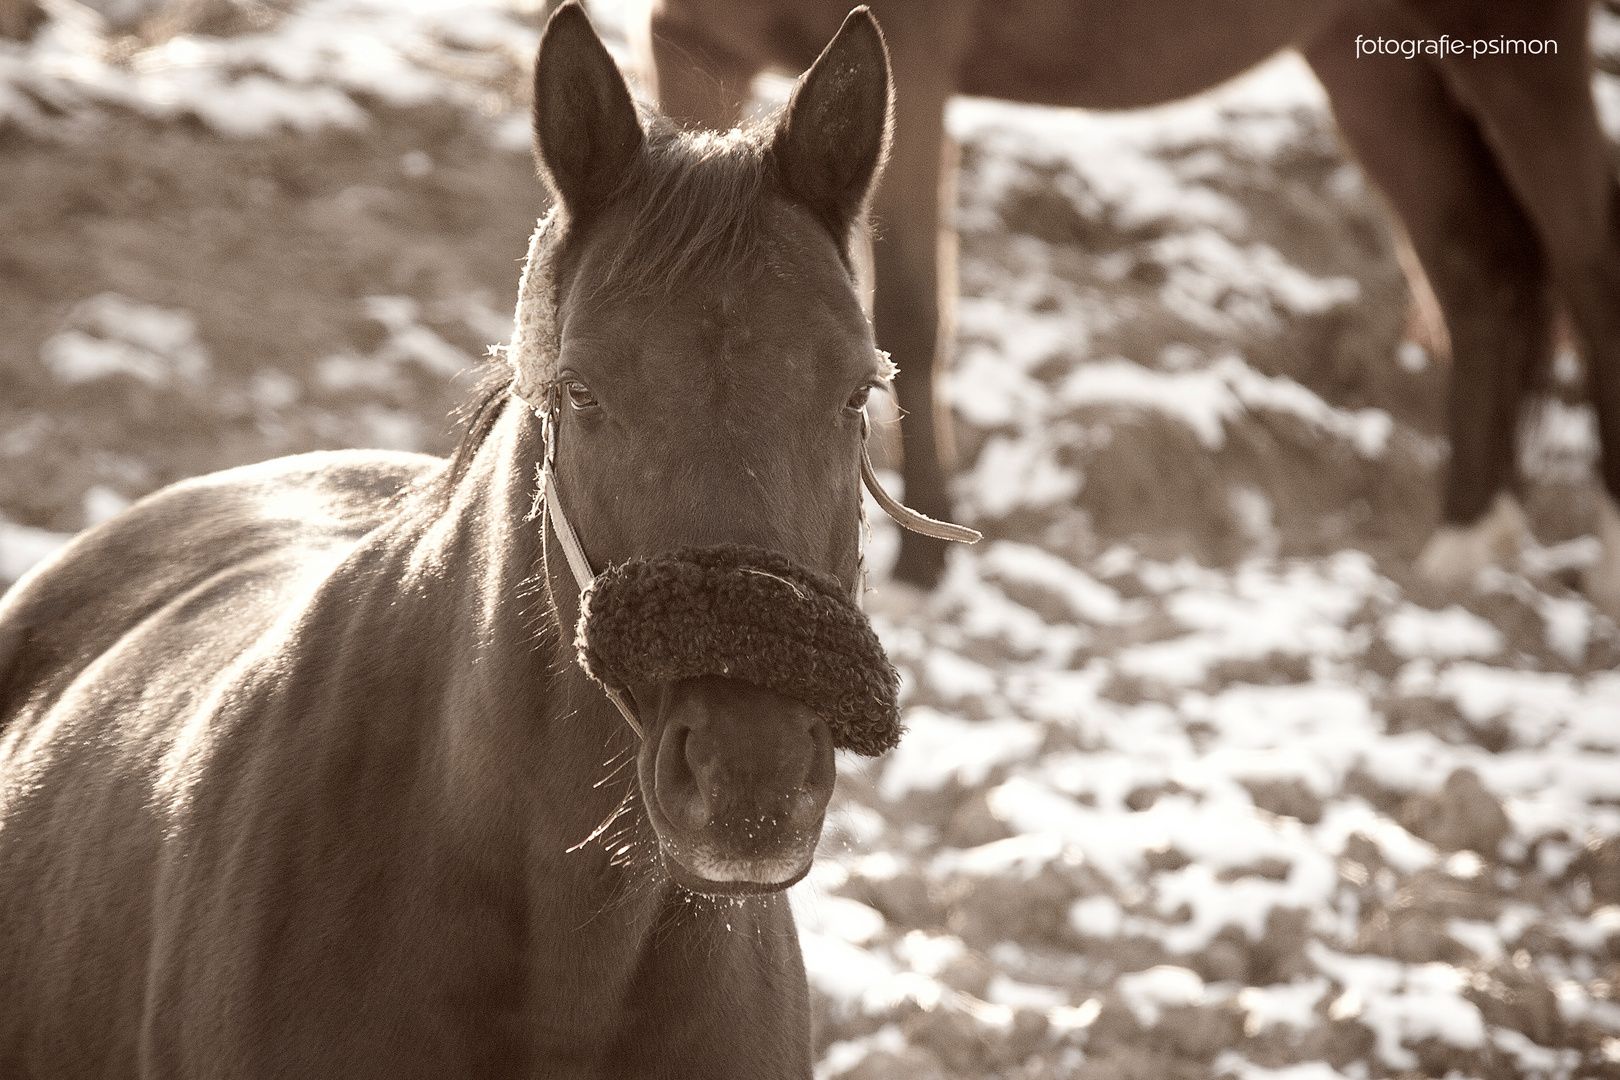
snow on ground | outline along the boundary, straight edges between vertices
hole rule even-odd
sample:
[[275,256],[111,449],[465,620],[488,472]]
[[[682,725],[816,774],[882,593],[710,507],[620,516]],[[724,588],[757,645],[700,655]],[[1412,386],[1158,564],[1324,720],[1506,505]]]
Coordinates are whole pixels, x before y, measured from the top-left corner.
[[[1350,243],[1329,224],[1297,244],[1270,219],[1293,200],[1349,217],[1371,201],[1355,171],[1333,155],[1322,94],[1297,57],[1284,56],[1213,94],[1160,109],[1110,116],[963,100],[949,119],[963,145],[961,338],[947,393],[959,416],[961,512],[990,539],[955,553],[936,594],[910,601],[883,578],[895,531],[872,506],[873,622],[903,676],[906,740],[881,762],[845,761],[820,860],[793,896],[815,999],[819,1077],[1237,1077],[1243,1080],[1361,1080],[1382,1075],[1620,1077],[1620,631],[1567,584],[1593,544],[1577,534],[1444,596],[1411,582],[1399,552],[1362,550],[1366,520],[1422,516],[1396,497],[1434,489],[1445,449],[1407,401],[1436,377],[1420,345],[1391,341],[1350,395],[1320,376],[1329,329],[1403,298],[1339,252]],[[186,34],[129,55],[86,8],[52,0],[53,21],[30,47],[0,43],[0,117],[36,129],[117,105],[162,120],[191,114],[229,137],[374,122],[375,108],[447,99],[488,120],[491,139],[527,143],[507,86],[535,47],[534,26],[499,3],[311,0],[272,30],[220,40]],[[219,378],[190,315],[104,292],[72,308],[40,351],[39,364],[64,389],[120,379],[190,395]],[[471,358],[423,324],[417,299],[381,293],[361,300],[378,341],[316,362],[309,387],[273,369],[216,393],[262,425],[290,426],[321,392],[387,400],[406,376],[450,378]],[[1584,483],[1595,438],[1585,406],[1553,400],[1526,465],[1532,476]],[[422,418],[371,403],[334,430],[367,445],[420,446]],[[66,536],[0,519],[0,577],[13,580]],[[86,525],[117,512],[126,500],[94,486],[83,498]],[[1615,78],[1597,84],[1611,125],[1620,115]],[[498,337],[488,308],[471,305],[464,318]],[[1599,15],[1599,39],[1614,42],[1620,19]]]
[[[283,126],[302,131],[367,124],[366,100],[405,107],[446,99],[487,115],[506,115],[512,106],[499,89],[531,60],[540,35],[508,6],[476,0],[412,0],[379,5],[362,0],[314,0],[297,6],[271,29],[225,38],[186,33],[127,52],[118,48],[120,37],[93,8],[68,0],[50,0],[48,21],[27,46],[0,41],[0,116],[33,131],[102,106],[120,106],[162,121],[190,115],[228,137],[247,138],[269,134]],[[496,128],[496,137],[513,138],[504,128]]]
[[[1292,1075],[1357,1076],[1420,1068],[1497,1075],[1571,1075],[1578,1061],[1600,1070],[1620,1038],[1620,1010],[1610,1000],[1620,916],[1620,880],[1570,868],[1615,858],[1620,821],[1620,682],[1611,671],[1539,670],[1523,656],[1502,664],[1503,632],[1463,607],[1422,608],[1359,551],[1320,560],[1260,559],[1226,570],[1146,560],[1118,547],[1079,567],[1013,541],[956,556],[947,583],[917,611],[874,621],[903,674],[907,739],[883,761],[847,777],[831,843],[811,881],[796,892],[809,969],[838,1033],[822,1075],[923,1076],[918,1049],[943,1062],[947,1075],[1116,1075],[1151,1045],[1149,1068],[1247,1076],[1288,1063]],[[1531,1068],[1504,1049],[1556,1033],[1551,1066]],[[1038,1045],[1045,1072],[1009,1060]]]

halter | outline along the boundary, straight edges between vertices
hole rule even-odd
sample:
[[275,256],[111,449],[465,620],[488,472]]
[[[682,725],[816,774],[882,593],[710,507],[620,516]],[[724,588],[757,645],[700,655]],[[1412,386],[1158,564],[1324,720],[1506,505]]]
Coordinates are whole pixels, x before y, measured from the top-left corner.
[[[540,418],[545,453],[538,472],[541,489],[536,507],[537,516],[555,532],[581,595],[597,577],[562,507],[554,471],[560,402],[556,378],[560,368],[560,331],[555,282],[550,271],[557,237],[555,208],[539,221],[533,234],[520,286],[511,345],[491,350],[513,366],[512,395]],[[860,468],[863,482],[881,508],[903,528],[938,539],[971,544],[981,539],[981,534],[970,528],[929,518],[901,504],[885,491],[878,480],[867,449],[870,425],[863,409]],[[639,738],[646,737],[632,705],[619,691],[604,686],[604,691]],[[895,371],[886,354],[879,353],[880,369],[889,378]]]
[[[535,413],[541,423],[544,452],[539,471],[541,490],[538,504],[543,530],[549,526],[563,550],[572,575],[582,596],[597,577],[576,534],[562,507],[554,467],[560,407],[555,385],[548,387],[544,405],[537,405],[520,394],[514,384],[512,395]],[[941,540],[973,544],[983,535],[968,527],[932,519],[905,506],[886,492],[877,478],[867,448],[870,427],[867,414],[862,410],[861,474],[865,485],[881,508],[903,527]],[[614,687],[603,686],[604,692],[639,738],[646,738],[632,704]]]
[[[519,397],[520,401],[532,408],[541,421],[544,446],[544,455],[540,470],[542,536],[548,523],[557,537],[581,595],[595,579],[595,574],[573,528],[562,509],[553,467],[555,457],[557,424],[555,392],[548,408],[543,410]],[[645,739],[645,734],[632,706],[616,688],[603,686],[604,691],[639,739]]]

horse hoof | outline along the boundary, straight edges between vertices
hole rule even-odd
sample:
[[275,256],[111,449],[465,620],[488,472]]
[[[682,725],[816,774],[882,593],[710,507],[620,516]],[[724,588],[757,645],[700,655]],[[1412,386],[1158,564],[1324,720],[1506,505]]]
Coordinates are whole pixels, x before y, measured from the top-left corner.
[[1513,564],[1523,549],[1528,529],[1525,517],[1517,502],[1510,494],[1499,494],[1489,512],[1473,525],[1465,526],[1442,525],[1433,534],[1415,563],[1415,568],[1420,576],[1431,583],[1447,587],[1457,587],[1472,581],[1477,573],[1488,566]]
[[1620,509],[1611,498],[1602,498],[1599,509],[1596,530],[1601,546],[1601,553],[1597,562],[1585,570],[1582,577],[1582,589],[1590,602],[1611,619],[1620,622]]

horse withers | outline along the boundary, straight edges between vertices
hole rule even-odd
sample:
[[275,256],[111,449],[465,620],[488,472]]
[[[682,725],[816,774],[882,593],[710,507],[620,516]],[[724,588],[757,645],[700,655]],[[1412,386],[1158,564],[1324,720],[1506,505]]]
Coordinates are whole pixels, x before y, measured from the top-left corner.
[[507,378],[486,393],[453,460],[367,451],[305,455],[179,483],[86,534],[21,581],[0,606],[0,1075],[12,1080],[88,1077],[809,1077],[808,986],[784,889],[809,868],[833,784],[834,747],[877,753],[898,738],[894,675],[857,607],[865,395],[889,376],[854,289],[849,244],[886,148],[890,82],[883,38],[865,10],[851,14],[772,128],[692,136],[637,108],[581,9],[569,3],[550,20],[536,59],[536,155],[556,203],[530,248]]
[[[906,374],[898,384],[906,500],[927,514],[946,514],[949,415],[935,404],[936,384],[947,349],[941,314],[955,299],[954,246],[938,242],[954,211],[954,163],[943,117],[951,94],[962,93],[1047,105],[1123,110],[1161,103],[1203,91],[1290,46],[1299,48],[1324,86],[1345,142],[1399,216],[1443,315],[1453,358],[1447,423],[1451,452],[1439,526],[1417,565],[1441,581],[1466,580],[1484,563],[1516,549],[1524,526],[1512,496],[1516,435],[1527,393],[1549,356],[1555,307],[1562,302],[1584,350],[1602,449],[1598,530],[1605,554],[1585,580],[1591,599],[1620,618],[1620,190],[1592,95],[1587,0],[870,0],[888,35],[896,89],[895,142],[876,202],[876,337]],[[645,43],[660,105],[674,118],[723,130],[736,122],[754,76],[767,67],[801,71],[843,13],[848,0],[655,0]],[[905,535],[894,574],[929,586],[944,565],[941,545]],[[1366,39],[1426,47],[1420,53],[1367,53]]]

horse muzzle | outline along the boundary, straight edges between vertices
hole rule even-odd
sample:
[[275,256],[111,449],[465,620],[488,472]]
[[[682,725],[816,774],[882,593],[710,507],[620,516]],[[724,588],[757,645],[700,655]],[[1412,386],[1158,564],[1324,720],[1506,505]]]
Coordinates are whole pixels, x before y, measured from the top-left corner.
[[731,895],[782,890],[804,876],[811,864],[835,778],[834,747],[874,755],[895,746],[901,733],[897,702],[898,678],[869,624],[836,579],[762,548],[733,545],[677,551],[614,566],[597,577],[583,594],[575,642],[581,667],[609,691],[636,703],[645,736],[636,761],[641,790],[667,869],[680,884],[702,893]]

